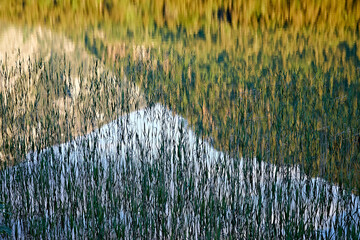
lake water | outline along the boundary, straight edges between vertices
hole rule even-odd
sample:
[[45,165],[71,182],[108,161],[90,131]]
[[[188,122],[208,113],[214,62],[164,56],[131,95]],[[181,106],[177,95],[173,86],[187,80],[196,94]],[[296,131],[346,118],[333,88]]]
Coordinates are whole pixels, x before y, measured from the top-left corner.
[[[233,159],[211,147],[208,143],[198,139],[194,132],[190,130],[187,121],[158,104],[153,107],[131,113],[116,120],[87,135],[79,137],[70,142],[48,148],[38,152],[32,152],[27,155],[27,161],[7,170],[2,176],[3,192],[8,194],[13,209],[21,209],[27,200],[25,217],[21,213],[13,221],[13,234],[21,239],[38,218],[44,218],[45,223],[43,231],[50,236],[65,237],[69,231],[74,239],[79,234],[84,234],[73,229],[74,225],[94,226],[92,222],[85,217],[91,206],[89,196],[93,192],[97,192],[98,202],[104,208],[105,214],[103,223],[108,236],[116,237],[116,233],[111,234],[112,218],[116,219],[117,224],[126,223],[124,236],[131,237],[131,223],[134,217],[142,217],[139,212],[134,212],[125,202],[117,202],[112,199],[122,199],[126,193],[126,189],[131,183],[138,184],[140,194],[135,191],[131,201],[143,201],[144,193],[143,184],[148,184],[149,189],[157,189],[156,175],[162,173],[162,183],[167,196],[164,203],[165,226],[171,234],[173,222],[185,221],[184,233],[189,236],[201,236],[201,222],[191,205],[183,208],[179,216],[172,215],[176,207],[176,199],[180,193],[182,184],[178,178],[180,170],[184,175],[184,179],[193,179],[191,192],[186,194],[195,200],[197,195],[207,202],[213,195],[220,199],[230,198],[234,190],[239,190],[236,205],[245,206],[250,203],[253,214],[244,217],[239,211],[239,219],[247,217],[256,224],[256,228],[265,229],[267,223],[266,219],[270,219],[276,230],[285,233],[287,225],[282,223],[285,212],[304,220],[315,232],[324,237],[334,235],[338,227],[343,226],[347,235],[346,227],[350,217],[354,223],[360,221],[359,197],[352,195],[348,195],[339,188],[319,178],[310,178],[301,174],[297,166],[280,168],[271,164],[248,159]],[[156,199],[156,192],[150,192],[147,200],[146,215],[158,213],[152,198]],[[229,204],[225,209],[224,222],[237,214]],[[221,230],[225,235],[229,234],[231,227],[225,227]],[[107,211],[118,204],[117,212]],[[43,185],[39,185],[38,177],[42,178]],[[14,179],[21,179],[25,186]],[[63,215],[57,215],[60,208]],[[57,233],[51,224],[55,224]],[[60,224],[61,217],[65,222]],[[192,227],[195,232],[189,232]],[[155,176],[151,176],[151,169]],[[289,205],[283,207],[284,202]]]
[[0,33],[1,118],[0,159],[16,165],[1,171],[1,200],[9,204],[11,215],[2,217],[0,221],[11,223],[13,238],[25,238],[29,235],[59,238],[75,238],[83,234],[86,238],[150,237],[157,238],[169,236],[191,238],[203,238],[207,236],[254,238],[259,237],[292,236],[301,238],[347,236],[359,237],[359,223],[360,207],[358,193],[360,175],[359,156],[359,72],[358,36],[350,34],[300,32],[283,30],[256,32],[248,31],[230,34],[216,33],[210,39],[199,35],[191,38],[169,32],[136,35],[124,30],[93,28],[65,35],[42,27],[23,27],[5,24]]

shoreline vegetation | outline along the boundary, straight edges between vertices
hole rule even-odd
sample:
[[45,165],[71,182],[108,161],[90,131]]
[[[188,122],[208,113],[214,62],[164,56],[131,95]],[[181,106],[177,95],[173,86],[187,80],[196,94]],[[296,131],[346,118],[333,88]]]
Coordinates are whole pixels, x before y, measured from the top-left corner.
[[104,0],[94,1],[90,0],[80,1],[67,0],[59,1],[46,0],[42,1],[20,0],[9,1],[0,0],[0,12],[3,17],[13,22],[29,24],[45,24],[53,27],[68,28],[100,24],[109,25],[117,24],[125,26],[130,30],[143,29],[151,32],[155,28],[161,28],[165,27],[173,31],[182,31],[188,34],[198,34],[203,30],[206,34],[222,25],[226,25],[230,28],[237,29],[248,27],[255,29],[275,29],[288,28],[338,32],[350,30],[358,32],[360,25],[360,3],[354,0],[344,1],[333,1],[329,0],[319,1],[306,0],[302,1],[297,0],[291,1],[276,0],[254,1],[239,0],[235,1],[230,0],[222,1],[193,1],[189,0],[183,1],[166,1],[162,0],[152,1],[112,0]]

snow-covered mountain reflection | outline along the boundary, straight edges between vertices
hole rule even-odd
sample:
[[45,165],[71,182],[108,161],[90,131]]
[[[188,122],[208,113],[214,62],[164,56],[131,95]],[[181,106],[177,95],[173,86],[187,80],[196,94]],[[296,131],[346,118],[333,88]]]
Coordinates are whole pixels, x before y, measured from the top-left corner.
[[[186,121],[161,105],[157,105],[125,115],[87,135],[79,137],[70,142],[28,154],[26,162],[1,173],[2,192],[8,196],[13,204],[13,235],[24,239],[33,224],[44,222],[44,231],[47,236],[75,238],[80,235],[91,239],[90,229],[101,228],[108,238],[124,237],[131,238],[140,234],[163,237],[170,235],[186,238],[204,238],[204,232],[209,231],[214,235],[218,231],[222,239],[233,235],[235,238],[297,236],[334,238],[339,231],[346,237],[359,232],[360,203],[358,198],[321,179],[308,177],[301,173],[298,167],[278,167],[268,163],[247,159],[234,159],[214,149],[206,141],[200,140],[187,125]],[[118,226],[122,226],[121,234],[114,230]],[[303,232],[298,236],[294,229],[299,229]]]

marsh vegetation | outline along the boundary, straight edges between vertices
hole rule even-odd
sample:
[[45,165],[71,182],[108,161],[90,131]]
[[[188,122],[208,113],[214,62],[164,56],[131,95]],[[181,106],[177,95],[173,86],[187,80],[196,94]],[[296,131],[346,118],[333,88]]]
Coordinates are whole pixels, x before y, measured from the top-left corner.
[[[0,209],[0,235],[6,238],[75,239],[82,235],[87,239],[150,238],[195,239],[270,239],[274,238],[317,239],[360,239],[360,115],[358,102],[360,98],[359,3],[350,1],[345,4],[330,2],[302,4],[296,1],[231,2],[189,3],[155,1],[149,5],[129,1],[46,1],[17,3],[13,1],[0,4],[0,11],[10,10],[3,14],[0,32]],[[123,16],[115,11],[120,5],[129,11]],[[331,13],[333,17],[331,26],[326,16]]]

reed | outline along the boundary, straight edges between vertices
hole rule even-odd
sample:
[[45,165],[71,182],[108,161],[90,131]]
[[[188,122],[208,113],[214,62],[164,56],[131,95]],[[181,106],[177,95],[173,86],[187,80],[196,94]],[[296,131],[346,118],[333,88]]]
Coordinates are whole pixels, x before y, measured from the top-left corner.
[[[1,133],[2,139],[1,150],[6,157],[12,156],[14,166],[8,166],[11,162],[5,161],[0,173],[0,199],[7,207],[8,214],[1,214],[0,223],[10,227],[12,235],[4,238],[59,238],[74,239],[81,236],[87,239],[102,238],[172,238],[176,239],[199,238],[234,238],[238,239],[281,238],[349,238],[355,239],[359,237],[360,205],[358,196],[351,194],[352,188],[342,188],[320,178],[312,178],[306,174],[306,167],[316,164],[311,154],[316,151],[326,159],[329,155],[323,146],[330,138],[325,131],[314,131],[317,126],[310,109],[320,111],[314,104],[300,99],[318,90],[313,86],[300,90],[301,74],[296,72],[278,73],[273,86],[253,76],[253,86],[246,82],[243,92],[238,97],[239,115],[229,116],[226,122],[225,131],[233,131],[237,134],[229,137],[226,151],[221,152],[213,148],[207,140],[203,115],[199,114],[196,124],[175,114],[181,106],[165,101],[171,94],[159,86],[171,78],[191,85],[191,79],[186,79],[188,68],[174,50],[165,57],[159,56],[159,62],[170,59],[169,72],[162,66],[153,71],[151,61],[135,61],[129,57],[122,60],[123,74],[118,67],[112,72],[99,72],[100,62],[93,62],[88,69],[71,69],[64,56],[47,62],[37,59],[25,71],[20,63],[10,70],[3,62],[1,76],[5,76],[6,83],[13,81],[14,86],[1,89]],[[143,89],[146,101],[143,107],[134,111],[137,99],[130,87],[121,87],[138,84],[141,80],[148,83]],[[268,103],[272,99],[269,107],[276,111],[270,127],[263,122],[259,113]],[[356,153],[356,146],[344,143],[336,149],[340,157]],[[73,71],[81,83],[77,100],[71,99]],[[298,94],[297,110],[291,109],[293,99],[290,95],[290,90]],[[34,79],[34,88],[30,90],[26,83],[30,76],[40,76]],[[306,123],[295,123],[298,110],[301,118],[310,118]],[[351,94],[347,87],[340,84],[332,86]],[[351,164],[345,165],[349,174],[357,174]],[[291,145],[291,141],[299,141],[301,150]],[[190,102],[195,107],[204,107],[203,102]],[[350,131],[342,133],[350,138],[341,141],[348,141],[354,133]],[[333,100],[348,102],[354,99],[349,97]],[[323,97],[324,104],[331,112],[333,108]],[[183,95],[191,96],[186,88],[181,88]],[[327,124],[335,124],[328,113]],[[343,123],[347,122],[346,108],[343,113]],[[302,164],[296,164],[296,159],[302,155]],[[173,63],[177,61],[187,67],[181,68]],[[58,107],[60,103],[64,104],[63,113]],[[292,78],[287,83],[287,74],[292,74]],[[240,124],[233,124],[235,116]],[[271,163],[271,159],[276,159],[276,165]],[[35,96],[31,102],[30,92]],[[321,141],[316,146],[312,141]],[[322,73],[316,73],[321,80]],[[102,113],[105,120],[99,120]],[[270,80],[274,75],[266,75]]]

